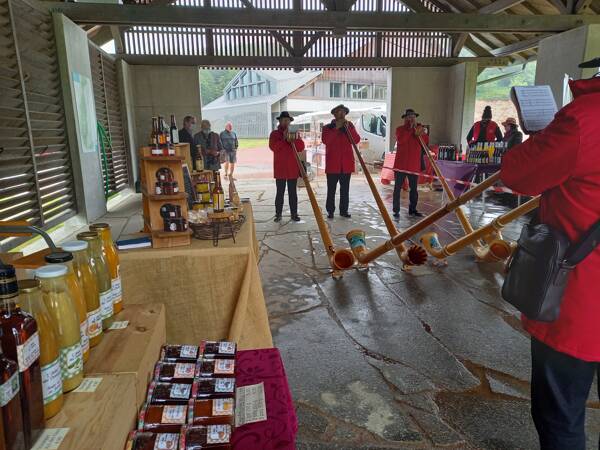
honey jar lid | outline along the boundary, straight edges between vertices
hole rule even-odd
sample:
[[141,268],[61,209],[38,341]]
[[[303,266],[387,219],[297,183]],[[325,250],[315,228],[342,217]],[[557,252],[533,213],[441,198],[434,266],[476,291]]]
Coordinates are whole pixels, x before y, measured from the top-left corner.
[[39,280],[35,279],[25,279],[23,280],[19,280],[18,282],[19,292],[27,293],[32,292],[39,290],[40,286],[40,284]]
[[66,262],[71,261],[73,260],[73,256],[70,252],[66,251],[60,251],[56,252],[53,252],[45,256],[45,261],[52,264],[58,264]]
[[63,265],[59,264],[54,264],[50,265],[46,265],[35,270],[35,277],[42,279],[53,278],[63,276],[67,274],[67,267]]
[[61,245],[62,249],[65,251],[71,252],[84,250],[88,248],[88,243],[85,241],[79,240],[77,241],[70,241],[65,243]]
[[76,236],[78,240],[87,241],[92,241],[99,238],[98,232],[94,231],[89,231],[87,232],[83,232],[76,235]]
[[110,225],[107,223],[94,223],[89,226],[90,231],[102,230],[106,229],[110,229]]

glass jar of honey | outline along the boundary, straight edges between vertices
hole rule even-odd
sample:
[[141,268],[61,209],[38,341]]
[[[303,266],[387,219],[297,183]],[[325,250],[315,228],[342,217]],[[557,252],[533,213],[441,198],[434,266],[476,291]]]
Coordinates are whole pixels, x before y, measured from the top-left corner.
[[50,264],[61,264],[67,267],[67,274],[65,278],[68,291],[76,309],[80,326],[80,339],[82,351],[83,363],[88,361],[90,349],[89,338],[87,332],[88,327],[87,316],[87,307],[84,292],[82,286],[79,282],[73,267],[73,256],[69,251],[65,251],[58,255],[50,254],[45,257],[46,262]]
[[87,242],[89,246],[89,261],[96,278],[99,294],[102,322],[104,330],[108,329],[114,321],[114,307],[112,291],[111,276],[109,268],[103,255],[102,247],[102,242],[97,232],[82,232],[77,235],[77,239]]
[[234,425],[234,408],[235,402],[233,398],[219,398],[217,399],[193,399],[189,401],[188,408],[188,418],[187,423],[191,425],[210,425],[225,424]]
[[40,340],[40,359],[42,382],[44,410],[44,418],[47,420],[55,415],[63,408],[63,391],[59,349],[55,329],[48,311],[42,299],[39,280],[28,279],[19,281],[19,303],[23,310],[31,314],[37,323]]
[[54,264],[38,268],[35,272],[35,276],[40,280],[43,299],[52,319],[57,334],[63,383],[63,392],[68,392],[78,387],[83,379],[83,364],[79,320],[75,305],[69,294],[66,281],[67,267],[63,265]]
[[97,281],[90,263],[88,242],[82,241],[71,241],[62,245],[62,250],[70,252],[73,256],[73,269],[77,277],[79,283],[83,290],[86,305],[87,325],[87,332],[90,347],[94,347],[99,344],[103,337],[102,322],[99,293]]
[[0,443],[0,449],[5,450],[21,450],[25,448],[23,424],[23,418],[21,410],[21,397],[18,366],[16,362],[4,357],[1,344],[0,346],[0,426],[3,430]]
[[96,231],[100,236],[102,243],[102,251],[110,272],[112,293],[113,299],[114,311],[115,315],[123,309],[122,296],[122,287],[120,275],[120,264],[117,250],[112,238],[110,226],[106,223],[96,223],[91,225],[90,226],[90,231]]
[[232,448],[231,443],[232,427],[229,425],[211,425],[207,426],[187,425],[182,428],[180,437],[179,450],[229,450]]
[[160,449],[171,450],[179,450],[179,443],[180,435],[177,433],[157,433],[142,431],[132,431],[129,436],[124,450],[156,450]]
[[144,405],[140,412],[138,422],[138,430],[166,433],[179,433],[181,429],[182,425],[186,424],[187,416],[187,405]]

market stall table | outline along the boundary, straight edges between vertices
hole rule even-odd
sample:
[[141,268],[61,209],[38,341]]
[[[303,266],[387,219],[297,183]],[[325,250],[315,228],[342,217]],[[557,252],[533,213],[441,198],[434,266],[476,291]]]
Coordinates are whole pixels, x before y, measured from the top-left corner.
[[236,341],[241,349],[272,347],[272,339],[257,262],[258,242],[257,244],[251,203],[244,203],[246,222],[236,236],[235,243],[230,239],[221,239],[217,248],[213,246],[213,241],[193,239],[190,246],[162,249],[138,249],[119,252],[124,305],[160,302],[165,304],[167,324],[167,341],[174,344],[191,344],[206,339]]
[[448,181],[448,183],[453,190],[455,196],[457,197],[463,194],[468,188],[468,184],[458,183],[450,180],[459,180],[469,184],[474,181],[478,175],[488,176],[500,170],[500,164],[475,164],[458,161],[452,161],[438,160],[437,164],[442,174]]

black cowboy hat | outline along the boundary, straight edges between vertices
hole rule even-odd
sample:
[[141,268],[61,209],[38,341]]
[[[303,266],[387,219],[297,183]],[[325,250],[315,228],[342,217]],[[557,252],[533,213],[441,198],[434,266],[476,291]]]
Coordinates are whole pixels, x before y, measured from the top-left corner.
[[600,68],[600,57],[593,59],[582,63],[577,67],[581,68]]
[[294,120],[294,118],[290,115],[288,111],[282,111],[278,117],[275,118],[278,120],[285,118],[289,118],[292,123]]
[[349,108],[342,104],[341,104],[339,105],[338,105],[331,110],[331,114],[335,114],[335,112],[339,109],[344,109],[346,114],[347,114],[350,112]]
[[415,110],[408,108],[410,109],[406,109],[405,113],[400,117],[404,119],[409,115],[414,113],[415,117],[419,117],[419,114],[414,111]]

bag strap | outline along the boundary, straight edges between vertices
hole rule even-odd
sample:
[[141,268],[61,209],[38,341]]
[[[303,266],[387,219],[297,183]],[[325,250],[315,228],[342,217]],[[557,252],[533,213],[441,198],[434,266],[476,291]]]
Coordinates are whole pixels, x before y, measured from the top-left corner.
[[584,234],[577,244],[570,245],[565,255],[563,265],[573,267],[578,264],[597,248],[600,243],[600,219]]

